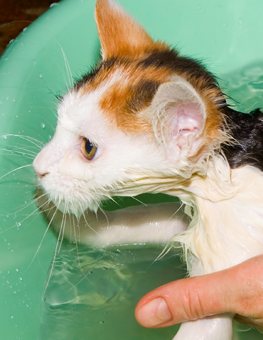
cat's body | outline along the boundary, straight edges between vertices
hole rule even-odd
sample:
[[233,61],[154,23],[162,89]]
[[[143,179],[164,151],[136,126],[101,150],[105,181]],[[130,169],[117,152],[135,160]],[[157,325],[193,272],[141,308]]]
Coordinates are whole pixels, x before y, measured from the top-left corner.
[[[168,231],[162,242],[166,241],[175,233],[180,232],[171,239],[175,242],[180,242],[184,248],[189,271],[192,276],[205,274],[226,268],[259,254],[263,254],[263,201],[261,197],[263,191],[262,156],[262,115],[259,110],[247,117],[230,109],[214,77],[198,62],[181,56],[167,45],[153,41],[146,32],[113,2],[105,0],[97,0],[96,19],[102,47],[103,60],[100,65],[82,79],[63,99],[58,109],[58,124],[54,137],[35,159],[34,164],[41,185],[51,201],[61,210],[80,216],[88,209],[96,211],[102,200],[115,196],[131,196],[147,192],[160,192],[179,197],[186,206],[185,212],[192,219],[188,230],[183,232],[185,221],[170,229],[166,221],[163,225]],[[195,340],[230,340],[232,336],[232,314],[221,316],[216,316],[184,324],[174,339]],[[132,242],[141,242],[140,236],[147,235],[152,220],[147,218],[147,224],[136,221],[142,228],[128,228],[127,238]],[[108,245],[106,232],[102,243],[92,241],[96,246]],[[168,218],[171,214],[169,206],[162,215]],[[59,226],[59,215],[53,220]],[[87,241],[84,234],[80,232],[83,242]],[[156,242],[159,237],[152,237],[152,242]]]

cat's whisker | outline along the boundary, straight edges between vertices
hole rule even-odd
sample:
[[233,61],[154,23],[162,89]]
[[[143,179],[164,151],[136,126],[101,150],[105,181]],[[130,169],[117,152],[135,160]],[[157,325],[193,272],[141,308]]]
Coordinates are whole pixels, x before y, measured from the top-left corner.
[[82,215],[85,221],[85,223],[89,228],[90,229],[97,235],[100,236],[97,232],[97,231],[93,229],[87,221],[86,216],[84,211],[83,215]]
[[[52,275],[56,260],[56,257],[58,253],[59,244],[60,244],[61,233],[62,228],[60,228],[59,233],[56,244],[53,258],[50,269],[49,274],[47,280],[47,282],[44,289],[44,293],[42,294],[45,294],[47,289]],[[62,219],[62,223],[63,223],[64,215],[63,213]]]
[[8,137],[15,137],[23,139],[31,143],[37,147],[38,149],[42,149],[44,145],[44,143],[38,140],[37,139],[30,136],[14,134],[0,134],[0,137],[4,138],[5,140],[7,136]]
[[[62,245],[64,237],[64,235],[66,224],[66,219],[67,215],[63,213],[63,218],[62,222],[63,222],[61,225],[60,230],[60,234],[58,240],[59,242],[60,240],[59,246],[57,252],[58,253],[60,252]],[[70,214],[69,216],[69,221],[70,219]],[[70,220],[69,224],[71,222]]]
[[20,149],[24,151],[21,151],[17,150],[2,148],[0,148],[0,151],[6,151],[4,152],[8,153],[3,155],[14,156],[22,156],[26,158],[33,159],[34,159],[37,154],[38,153],[33,153],[33,151],[21,148]]
[[41,196],[36,199],[35,199],[30,202],[23,205],[22,206],[20,209],[15,211],[16,212],[10,213],[8,214],[10,215],[14,215],[20,212],[28,207],[33,204],[35,204],[35,201],[39,198],[39,199],[45,196],[47,196],[47,194],[45,194],[41,195]]
[[[74,224],[73,227],[75,233],[76,233],[77,238],[76,242],[77,240],[80,241],[81,236],[80,232],[80,228],[79,223],[80,223],[80,219],[79,219],[74,216],[73,219]],[[77,221],[77,223],[74,222]],[[76,243],[77,245],[77,242]]]
[[65,64],[65,67],[67,72],[69,85],[69,89],[71,89],[72,88],[74,84],[74,80],[72,74],[72,73],[68,60],[64,51],[61,45],[60,44],[61,52],[62,52]]
[[56,209],[51,219],[50,220],[48,225],[41,240],[39,245],[28,267],[29,269],[35,259],[42,245],[46,235],[55,216],[58,209],[56,207]]
[[168,243],[161,252],[156,258],[157,259],[153,260],[152,264],[160,260],[168,254],[173,247],[174,249],[174,246],[169,243],[171,242],[168,242]]
[[64,61],[68,79],[68,85],[66,81],[67,89],[69,90],[73,87],[74,83],[74,79],[73,78],[71,69],[67,58],[64,50],[60,43],[53,33],[48,29],[46,27],[46,29],[49,33],[56,41],[58,45],[60,48]]
[[[28,215],[24,219],[19,221],[20,225],[21,224],[30,217],[33,216],[37,211],[37,215],[41,214],[40,213],[39,209],[40,209],[46,204],[48,203],[46,202],[45,202],[41,205]],[[0,232],[0,234],[2,234],[16,227],[17,227],[17,222],[16,224]]]
[[134,196],[131,196],[131,198],[138,202],[142,205],[146,207],[149,206],[147,204],[138,199]]
[[112,197],[108,194],[104,194],[107,199],[112,201],[113,202],[118,206],[121,208],[121,205]]
[[174,217],[181,209],[184,205],[184,204],[182,201],[178,209],[172,214],[170,218]]
[[31,167],[32,167],[32,164],[26,164],[28,165],[24,165],[10,171],[0,177],[0,180],[7,176],[8,175],[24,168]]

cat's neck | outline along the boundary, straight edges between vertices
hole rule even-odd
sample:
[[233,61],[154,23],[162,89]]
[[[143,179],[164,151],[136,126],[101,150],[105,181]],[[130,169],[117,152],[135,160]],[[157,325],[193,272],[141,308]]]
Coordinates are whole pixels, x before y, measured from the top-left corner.
[[[208,166],[207,175],[203,178],[199,176],[193,176],[189,182],[185,192],[174,191],[174,194],[178,195],[186,204],[186,213],[192,217],[192,221],[187,231],[173,238],[173,241],[180,241],[184,246],[186,255],[191,250],[194,255],[187,260],[191,275],[198,275],[220,270],[232,266],[245,260],[253,256],[263,253],[263,230],[262,226],[263,206],[262,198],[263,188],[263,173],[259,170],[251,166],[246,166],[231,170],[224,158],[219,157],[212,160]],[[194,266],[190,265],[192,261],[196,262]],[[194,272],[190,270],[194,267]]]

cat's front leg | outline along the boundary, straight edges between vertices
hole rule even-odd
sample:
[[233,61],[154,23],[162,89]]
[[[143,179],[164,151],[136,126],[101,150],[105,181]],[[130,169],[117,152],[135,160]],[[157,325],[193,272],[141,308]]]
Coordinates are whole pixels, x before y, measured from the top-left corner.
[[231,340],[233,335],[233,325],[232,327],[233,319],[233,315],[229,314],[222,314],[224,315],[219,315],[207,317],[194,321],[186,322],[182,324],[178,332],[172,340]]
[[184,214],[179,203],[166,203],[132,207],[108,212],[100,212],[96,213],[89,211],[85,212],[79,219],[72,214],[63,213],[56,208],[52,202],[45,203],[45,199],[36,201],[43,212],[53,231],[61,237],[65,238],[70,241],[101,248],[114,245],[141,243],[166,245],[173,236],[187,229],[189,221],[188,217]]

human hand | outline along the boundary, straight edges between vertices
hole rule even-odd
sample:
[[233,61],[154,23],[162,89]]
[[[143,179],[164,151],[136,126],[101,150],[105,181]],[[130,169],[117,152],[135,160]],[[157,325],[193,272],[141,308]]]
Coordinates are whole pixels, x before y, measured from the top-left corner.
[[263,332],[263,255],[260,255],[228,269],[211,274],[198,277],[184,279],[172,282],[160,287],[149,293],[141,299],[136,308],[135,315],[137,320],[142,326],[150,328],[160,328],[187,321],[200,319],[211,315],[225,313],[231,313],[236,314],[235,319],[240,322],[257,328]]

